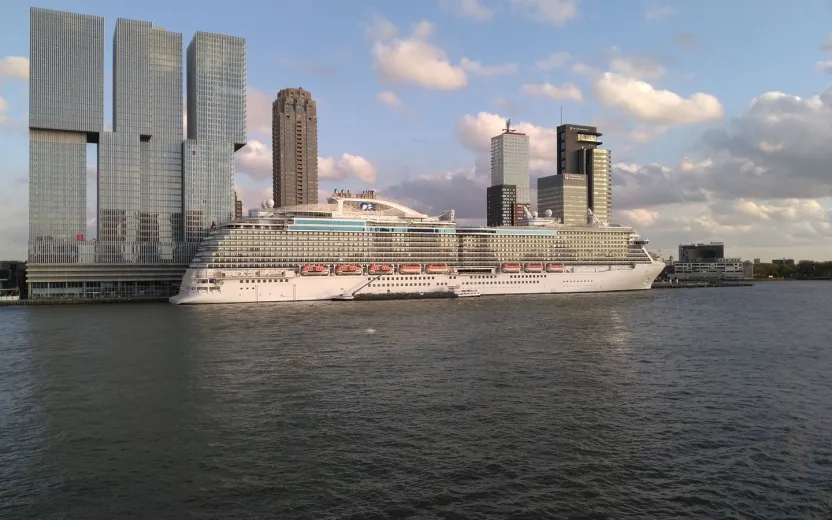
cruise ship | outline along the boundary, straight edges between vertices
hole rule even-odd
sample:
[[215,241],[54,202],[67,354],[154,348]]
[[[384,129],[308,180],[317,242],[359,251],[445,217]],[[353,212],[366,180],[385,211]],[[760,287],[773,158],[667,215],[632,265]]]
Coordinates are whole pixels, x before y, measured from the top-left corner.
[[190,304],[332,300],[431,298],[478,295],[543,294],[648,290],[665,265],[652,257],[645,249],[646,242],[632,228],[599,222],[589,211],[586,226],[564,226],[548,212],[541,217],[526,208],[516,227],[467,227],[456,224],[454,210],[432,217],[390,200],[384,200],[372,191],[356,194],[336,191],[325,203],[274,208],[273,201],[264,202],[259,209],[250,210],[248,218],[228,222],[209,231],[184,276],[178,294],[169,299],[173,304]]

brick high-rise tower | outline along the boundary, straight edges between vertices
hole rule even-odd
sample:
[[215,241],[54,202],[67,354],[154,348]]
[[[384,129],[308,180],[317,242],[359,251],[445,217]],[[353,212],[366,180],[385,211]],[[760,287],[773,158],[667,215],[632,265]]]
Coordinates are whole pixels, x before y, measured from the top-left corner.
[[273,194],[276,207],[280,207],[303,204],[313,204],[318,202],[317,127],[317,115],[316,104],[309,92],[299,88],[280,90],[273,104],[272,139],[273,155]]

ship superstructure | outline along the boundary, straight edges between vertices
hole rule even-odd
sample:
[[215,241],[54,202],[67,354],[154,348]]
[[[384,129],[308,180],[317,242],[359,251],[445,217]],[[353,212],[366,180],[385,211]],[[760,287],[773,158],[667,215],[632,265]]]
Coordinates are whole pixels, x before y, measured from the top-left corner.
[[632,228],[601,223],[589,212],[586,226],[564,226],[549,215],[541,217],[526,210],[517,227],[465,227],[456,225],[454,210],[432,217],[392,201],[381,199],[373,191],[356,194],[335,192],[325,203],[274,208],[271,200],[249,213],[249,218],[228,222],[212,230],[202,244],[185,275],[178,294],[169,300],[177,304],[319,300],[427,297],[451,297],[463,289],[476,289],[481,295],[623,291],[648,289],[665,265],[653,259],[644,248],[646,243]]

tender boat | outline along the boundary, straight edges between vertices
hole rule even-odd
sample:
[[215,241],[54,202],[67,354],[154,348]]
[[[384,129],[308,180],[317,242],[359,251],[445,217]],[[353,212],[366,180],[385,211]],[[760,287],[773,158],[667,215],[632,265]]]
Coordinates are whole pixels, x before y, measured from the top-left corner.
[[543,264],[539,263],[529,263],[525,265],[525,272],[530,273],[539,273],[543,272],[544,267]]
[[331,273],[328,267],[324,265],[306,265],[301,268],[301,274],[304,276],[327,276]]
[[378,264],[376,265],[370,265],[368,269],[368,273],[372,275],[378,275],[389,274],[393,272],[393,269],[391,265],[383,264]]
[[552,273],[557,273],[566,272],[566,267],[560,264],[553,264],[551,263],[546,265],[546,271]]
[[428,274],[447,274],[450,272],[450,268],[446,265],[442,264],[430,264],[426,266],[425,271]]
[[400,265],[398,271],[401,274],[413,275],[422,273],[422,268],[418,265]]
[[519,264],[507,263],[501,264],[501,269],[503,273],[520,273],[523,267]]
[[332,301],[351,301],[355,299],[355,298],[352,294],[346,293],[341,293],[331,298]]
[[452,289],[453,296],[457,298],[476,297],[481,296],[480,292],[476,289],[457,287]]
[[353,265],[337,265],[335,271],[336,275],[362,275],[362,269],[360,265],[356,265],[352,264]]

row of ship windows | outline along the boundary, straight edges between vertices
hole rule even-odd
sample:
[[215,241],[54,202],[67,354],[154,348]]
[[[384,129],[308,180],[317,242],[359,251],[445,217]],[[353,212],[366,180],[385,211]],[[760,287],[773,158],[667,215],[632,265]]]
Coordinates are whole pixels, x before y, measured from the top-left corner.
[[[294,235],[341,236],[355,236],[358,232],[366,235],[367,231],[315,231],[287,230],[282,226],[259,226],[239,224],[231,225],[232,230],[229,236],[256,236],[260,235],[275,238]],[[527,236],[511,235],[494,235],[490,234],[476,235],[469,235],[462,233],[448,233],[455,238],[460,237],[474,239],[488,238],[495,239],[524,239],[539,240],[550,239],[552,235]],[[403,233],[387,232],[377,232],[373,236],[411,238],[420,236],[420,232]],[[570,231],[558,230],[558,236],[598,236],[599,232]],[[433,230],[423,232],[426,238],[431,238],[435,237]],[[625,234],[619,231],[610,234],[621,236]],[[334,224],[332,225],[352,226],[353,224]],[[400,224],[392,227],[405,227]],[[353,225],[360,226],[360,224]]]

